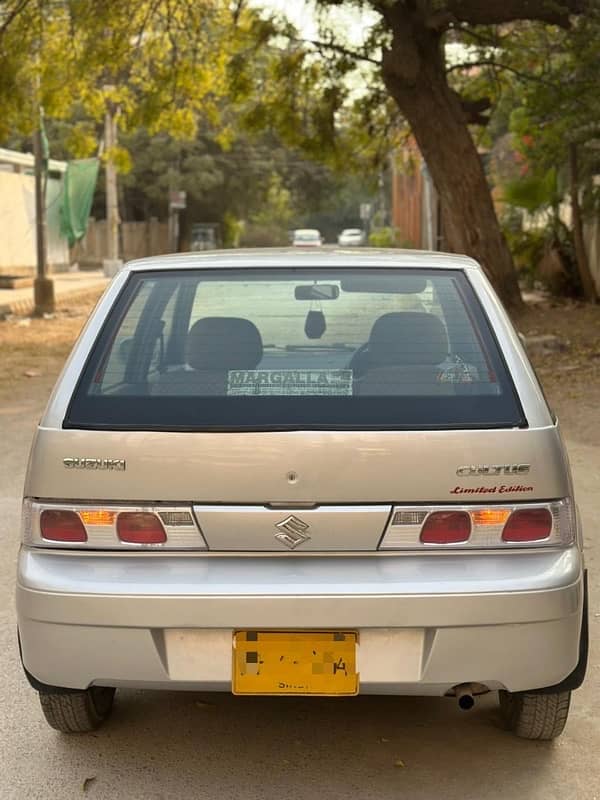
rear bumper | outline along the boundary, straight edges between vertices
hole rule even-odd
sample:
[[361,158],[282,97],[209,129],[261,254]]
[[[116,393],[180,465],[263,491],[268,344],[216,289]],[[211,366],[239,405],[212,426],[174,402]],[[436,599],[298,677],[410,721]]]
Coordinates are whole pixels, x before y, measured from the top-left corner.
[[290,557],[211,557],[190,555],[82,554],[22,550],[19,559],[17,606],[24,666],[35,679],[49,685],[83,688],[91,684],[178,689],[230,690],[231,681],[231,636],[234,629],[349,629],[359,631],[359,663],[362,693],[442,694],[458,683],[474,682],[515,691],[553,686],[570,674],[578,663],[583,607],[583,576],[581,554],[573,548],[560,552],[432,556]]

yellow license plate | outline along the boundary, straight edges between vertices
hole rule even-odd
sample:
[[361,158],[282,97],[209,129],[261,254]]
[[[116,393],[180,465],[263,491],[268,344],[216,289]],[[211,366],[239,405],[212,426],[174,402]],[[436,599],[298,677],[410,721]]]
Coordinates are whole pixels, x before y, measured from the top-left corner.
[[357,695],[359,678],[356,667],[357,632],[281,632],[237,631],[233,637],[233,683],[232,690],[234,694],[273,695]]

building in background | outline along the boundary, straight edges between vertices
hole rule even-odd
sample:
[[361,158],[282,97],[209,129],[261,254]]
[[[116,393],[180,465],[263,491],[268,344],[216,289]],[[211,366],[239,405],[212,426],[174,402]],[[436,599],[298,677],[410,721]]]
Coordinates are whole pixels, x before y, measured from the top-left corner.
[[[391,216],[398,246],[438,251],[448,250],[443,231],[443,210],[428,169],[415,142],[411,140],[405,148],[393,155],[391,160],[392,182],[391,195],[392,211]],[[584,219],[584,239],[590,270],[598,292],[600,292],[600,214],[593,212]],[[528,231],[545,227],[550,211],[546,209],[536,214],[521,211],[523,229]],[[490,155],[494,160],[494,171],[498,172],[498,158],[502,158],[504,162],[514,161],[514,152],[510,147],[503,153],[498,146],[494,153],[480,153],[488,173]],[[560,218],[568,229],[572,229],[571,204],[566,197],[560,206]],[[506,204],[497,185],[492,194],[497,213],[500,217]],[[540,275],[547,284],[552,276],[546,273],[550,266],[545,262]],[[553,271],[564,269],[558,260],[552,267]],[[595,185],[600,185],[600,175],[594,178]],[[492,170],[492,181],[498,177]]]
[[[34,275],[36,268],[35,187],[33,155],[0,148],[0,275]],[[48,262],[52,273],[68,270],[70,262],[68,242],[60,234],[60,201],[63,181],[67,168],[67,162],[50,159],[48,163],[48,177],[46,195],[48,241]]]
[[395,230],[398,244],[402,246],[430,250],[444,250],[443,229],[440,202],[427,167],[415,143],[411,141],[407,147],[392,156],[392,205],[391,216],[392,226]]

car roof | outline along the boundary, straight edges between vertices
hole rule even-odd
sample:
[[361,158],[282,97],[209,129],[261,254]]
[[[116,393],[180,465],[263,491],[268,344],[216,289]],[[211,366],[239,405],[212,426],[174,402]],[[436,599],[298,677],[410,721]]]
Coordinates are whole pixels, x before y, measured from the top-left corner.
[[359,251],[333,247],[313,252],[287,248],[217,250],[157,256],[130,261],[125,266],[125,270],[142,271],[177,269],[212,269],[306,267],[334,267],[341,268],[356,267],[428,268],[443,269],[481,269],[476,261],[466,256],[445,253],[413,250],[363,248]]

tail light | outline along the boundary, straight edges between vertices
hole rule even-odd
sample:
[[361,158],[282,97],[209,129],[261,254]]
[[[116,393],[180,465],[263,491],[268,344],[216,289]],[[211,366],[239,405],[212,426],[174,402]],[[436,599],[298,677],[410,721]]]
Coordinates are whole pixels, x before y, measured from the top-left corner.
[[464,511],[437,511],[428,515],[421,530],[420,541],[426,544],[454,544],[468,541],[471,531],[471,519],[468,513]]
[[118,514],[117,523],[117,534],[121,542],[133,544],[161,544],[166,542],[167,538],[165,531],[158,517],[154,513],[140,512],[122,512]]
[[572,502],[569,498],[545,503],[519,503],[503,505],[433,506],[405,506],[395,507],[379,547],[380,550],[422,550],[434,547],[453,549],[499,549],[548,546],[563,547],[573,544],[576,537],[576,521]]
[[207,546],[190,506],[147,505],[71,504],[39,501],[26,498],[23,503],[22,528],[22,539],[24,544],[35,547],[72,547],[96,550],[207,550]]
[[505,542],[535,542],[547,539],[551,535],[553,524],[553,520],[551,512],[546,508],[539,508],[535,509],[522,509],[514,511],[510,516],[503,530],[502,539]]
[[40,531],[42,538],[48,541],[71,543],[81,543],[87,541],[87,535],[86,530],[80,517],[76,512],[67,510],[55,510],[45,509],[40,516]]
[[[382,551],[494,550],[552,547],[568,547],[576,541],[576,518],[572,501],[567,498],[549,502],[511,503],[500,505],[407,505],[394,507],[379,546]],[[48,502],[26,498],[23,503],[22,540],[26,546],[45,548],[75,548],[91,550],[118,550],[204,551],[208,548],[191,506],[159,505],[119,505],[115,504]]]

